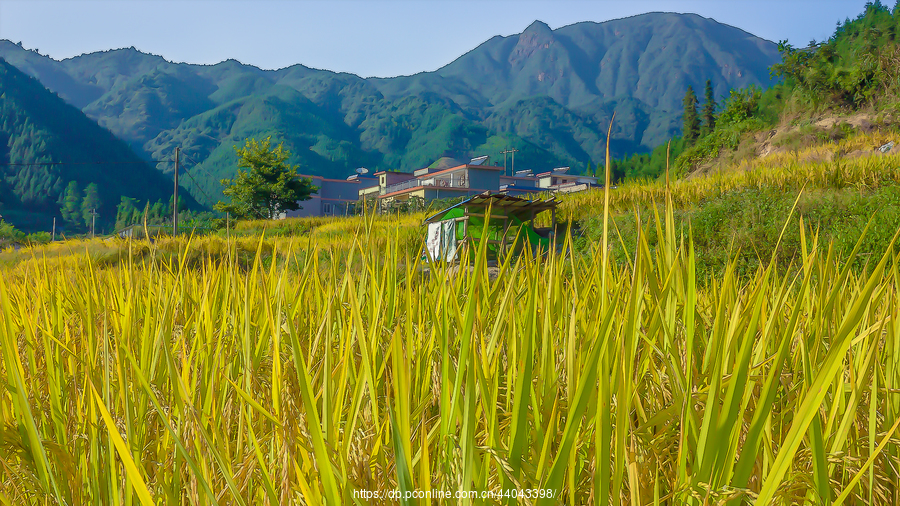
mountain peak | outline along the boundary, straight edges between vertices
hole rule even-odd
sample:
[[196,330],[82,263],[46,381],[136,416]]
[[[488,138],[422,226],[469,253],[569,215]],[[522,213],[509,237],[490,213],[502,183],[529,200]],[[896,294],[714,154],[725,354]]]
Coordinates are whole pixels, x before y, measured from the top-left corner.
[[524,31],[520,35],[516,46],[510,55],[509,62],[512,64],[526,59],[536,52],[542,49],[547,49],[556,41],[552,31],[546,23],[536,20]]
[[545,35],[552,36],[552,31],[548,25],[542,21],[536,20],[523,31],[522,35]]

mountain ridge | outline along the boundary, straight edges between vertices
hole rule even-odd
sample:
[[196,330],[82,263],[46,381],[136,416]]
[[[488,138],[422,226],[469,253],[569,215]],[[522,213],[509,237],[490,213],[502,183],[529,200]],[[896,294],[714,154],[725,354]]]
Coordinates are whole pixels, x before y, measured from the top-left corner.
[[[513,146],[531,152],[535,157],[517,157],[519,163],[539,168],[543,164],[583,167],[602,158],[606,127],[615,110],[612,147],[615,157],[649,150],[680,132],[680,103],[688,84],[699,90],[707,78],[712,79],[716,96],[723,97],[734,87],[771,85],[767,67],[779,59],[775,44],[703,16],[668,13],[651,13],[603,22],[580,22],[553,29],[537,19],[519,34],[492,37],[437,70],[389,78],[364,78],[351,73],[315,69],[299,64],[269,71],[231,59],[211,65],[176,63],[129,48],[91,53],[59,61],[30,52],[7,41],[0,41],[0,55],[16,64],[130,144],[146,160],[179,146],[205,165],[194,177],[207,180],[206,190],[218,191],[209,174],[229,176],[235,171],[230,146],[241,142],[243,136],[270,136],[285,143],[305,172],[339,178],[362,164],[377,169],[415,169],[444,156],[461,159]],[[303,112],[309,126],[272,111],[273,104]],[[228,104],[233,109],[242,97],[276,97],[242,102],[235,115],[219,109]],[[285,94],[279,87],[294,89],[299,95]],[[193,131],[183,127],[192,119]]]
[[[52,218],[60,218],[68,186],[74,182],[79,192],[94,184],[97,198],[93,203],[99,213],[98,225],[102,227],[115,221],[116,209],[123,196],[142,202],[168,201],[172,186],[168,179],[140,158],[122,141],[90,119],[81,111],[46,89],[42,84],[0,58],[0,201],[3,205],[2,213],[5,219],[23,230],[49,229]],[[196,207],[196,202],[188,195],[184,199],[187,206]],[[84,228],[86,224],[75,221],[69,228]],[[66,225],[59,219],[58,229]]]

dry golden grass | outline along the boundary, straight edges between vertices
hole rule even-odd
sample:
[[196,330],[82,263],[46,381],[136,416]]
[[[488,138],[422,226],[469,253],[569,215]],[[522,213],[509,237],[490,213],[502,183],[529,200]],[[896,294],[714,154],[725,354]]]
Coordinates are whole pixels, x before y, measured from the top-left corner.
[[103,267],[83,253],[35,255],[0,272],[4,392],[0,396],[0,502],[7,504],[352,504],[354,490],[441,490],[552,489],[555,497],[524,502],[581,504],[720,503],[730,499],[780,504],[836,502],[892,504],[900,498],[895,464],[900,455],[896,430],[900,416],[900,338],[898,292],[900,258],[891,250],[867,274],[853,274],[810,238],[798,278],[764,270],[742,281],[727,273],[704,287],[695,281],[693,252],[685,238],[675,236],[670,204],[656,232],[667,239],[653,254],[643,241],[628,266],[611,265],[602,247],[582,256],[561,253],[505,259],[495,280],[487,277],[485,251],[470,251],[475,270],[451,276],[440,266],[421,274],[415,249],[405,248],[401,229],[381,226],[373,217],[340,242],[277,240],[270,247],[295,261],[264,265],[262,240],[250,269],[228,261],[239,246],[227,243],[225,256],[188,267],[186,253],[196,246],[180,238],[180,253],[165,255],[159,242],[138,260]]

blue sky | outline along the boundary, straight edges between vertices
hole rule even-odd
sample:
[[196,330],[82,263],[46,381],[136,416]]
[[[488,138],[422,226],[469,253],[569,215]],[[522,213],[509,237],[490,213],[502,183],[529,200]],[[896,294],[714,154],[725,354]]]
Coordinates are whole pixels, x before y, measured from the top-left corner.
[[553,29],[581,21],[603,21],[654,11],[698,13],[773,41],[785,39],[798,46],[830,36],[837,21],[862,13],[866,0],[423,0],[29,0],[0,0],[0,36],[59,59],[94,51],[133,46],[172,61],[209,64],[231,58],[266,69],[280,68],[299,63],[312,67],[355,73],[365,77],[406,75],[439,68],[493,36],[517,34],[538,18]]

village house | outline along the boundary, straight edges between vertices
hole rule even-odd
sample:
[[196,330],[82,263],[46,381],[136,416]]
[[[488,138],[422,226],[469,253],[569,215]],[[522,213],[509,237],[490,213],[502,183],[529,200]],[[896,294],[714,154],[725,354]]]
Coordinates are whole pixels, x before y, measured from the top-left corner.
[[557,168],[536,174],[529,170],[518,171],[509,176],[503,167],[491,165],[489,156],[481,156],[466,163],[449,166],[427,167],[410,172],[392,171],[380,171],[370,175],[365,172],[354,175],[345,180],[308,176],[319,189],[312,199],[301,203],[302,209],[285,213],[286,217],[345,215],[360,201],[369,201],[381,208],[412,199],[430,200],[472,196],[488,192],[527,198],[531,195],[542,193],[563,193],[583,191],[599,185],[598,177],[568,174],[569,167]]
[[292,217],[325,216],[338,216],[347,214],[352,210],[352,206],[358,202],[360,193],[364,189],[378,186],[378,179],[372,175],[364,174],[355,174],[345,179],[331,179],[318,176],[300,175],[312,180],[312,184],[318,188],[317,192],[312,194],[310,199],[299,203],[302,208],[282,213],[281,218]]

